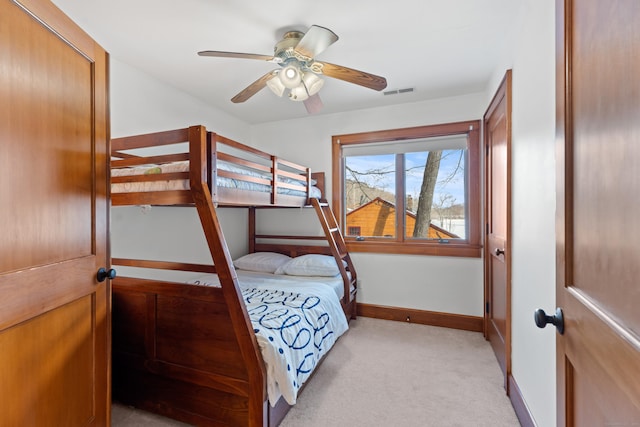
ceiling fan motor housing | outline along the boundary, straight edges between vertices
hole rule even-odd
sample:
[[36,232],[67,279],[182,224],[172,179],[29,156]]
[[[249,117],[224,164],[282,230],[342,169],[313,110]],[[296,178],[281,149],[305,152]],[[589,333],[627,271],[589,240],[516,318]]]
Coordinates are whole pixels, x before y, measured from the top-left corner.
[[282,40],[277,43],[274,48],[274,56],[281,58],[283,61],[287,59],[292,57],[296,58],[296,52],[295,54],[294,49],[297,45],[304,35],[304,33],[297,31],[287,31],[284,35]]

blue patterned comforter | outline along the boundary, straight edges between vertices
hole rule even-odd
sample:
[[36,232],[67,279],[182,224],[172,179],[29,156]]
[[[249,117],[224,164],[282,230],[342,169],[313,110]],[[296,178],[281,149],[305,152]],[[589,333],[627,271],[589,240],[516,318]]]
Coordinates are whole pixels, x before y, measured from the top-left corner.
[[[251,273],[247,275],[238,274],[238,280],[267,370],[267,389],[270,404],[274,407],[281,395],[291,405],[296,403],[298,391],[311,374],[322,357],[329,351],[336,341],[349,327],[336,292],[330,285],[322,283],[322,278],[312,282],[307,278],[303,281],[296,281],[293,276]],[[217,276],[211,275],[193,282],[201,285],[218,286]]]

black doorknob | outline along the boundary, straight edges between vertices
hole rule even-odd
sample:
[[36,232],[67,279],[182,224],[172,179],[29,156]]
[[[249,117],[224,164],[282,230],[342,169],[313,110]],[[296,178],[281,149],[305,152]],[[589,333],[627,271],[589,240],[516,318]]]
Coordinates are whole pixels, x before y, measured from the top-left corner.
[[505,253],[504,249],[496,248],[495,253],[496,256],[504,255]]
[[116,269],[112,269],[106,270],[107,269],[100,267],[97,273],[97,280],[98,282],[102,282],[108,278],[109,279],[114,279],[116,276]]
[[563,313],[561,308],[557,308],[554,316],[547,315],[543,309],[539,309],[535,311],[534,317],[536,325],[540,328],[544,328],[549,323],[553,324],[561,335],[564,333],[564,322]]

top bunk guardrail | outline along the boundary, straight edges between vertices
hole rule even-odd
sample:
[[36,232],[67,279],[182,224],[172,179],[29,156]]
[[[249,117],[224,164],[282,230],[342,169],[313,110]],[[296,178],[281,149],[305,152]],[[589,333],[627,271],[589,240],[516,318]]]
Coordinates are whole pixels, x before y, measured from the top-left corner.
[[[189,179],[204,180],[209,188],[214,204],[232,206],[299,206],[310,205],[309,198],[322,198],[324,187],[324,173],[311,173],[310,169],[222,136],[212,132],[189,132],[200,125],[187,128],[112,139],[111,144],[111,200],[113,206],[134,205],[191,205],[194,201]],[[192,157],[189,146],[206,154]],[[203,156],[204,162],[193,161]]]

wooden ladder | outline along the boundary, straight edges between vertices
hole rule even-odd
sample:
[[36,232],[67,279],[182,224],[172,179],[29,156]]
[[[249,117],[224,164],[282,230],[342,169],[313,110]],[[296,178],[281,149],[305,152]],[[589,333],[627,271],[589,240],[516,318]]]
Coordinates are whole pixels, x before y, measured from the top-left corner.
[[322,226],[330,247],[331,252],[337,263],[342,278],[344,283],[344,296],[342,304],[345,311],[352,319],[356,319],[357,274],[339,226],[331,208],[328,203],[312,197],[311,203],[315,210]]

